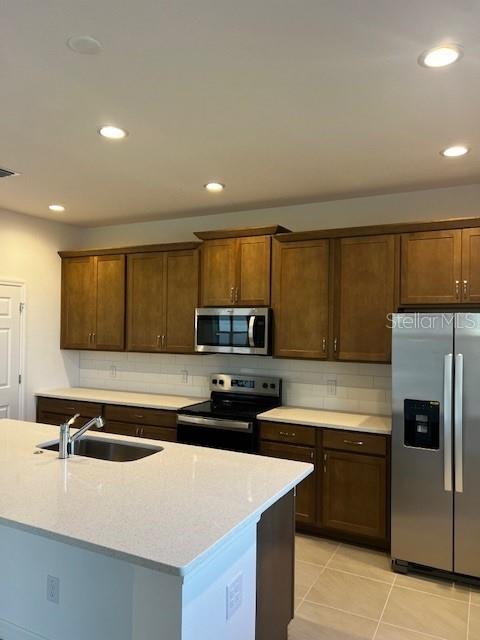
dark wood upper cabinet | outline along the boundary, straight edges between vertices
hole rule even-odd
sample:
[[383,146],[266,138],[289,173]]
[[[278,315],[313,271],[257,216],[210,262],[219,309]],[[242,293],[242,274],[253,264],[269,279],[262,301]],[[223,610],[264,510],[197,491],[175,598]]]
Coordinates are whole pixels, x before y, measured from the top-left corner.
[[170,251],[128,255],[127,265],[127,308],[128,312],[127,335],[127,349],[131,351],[152,352],[167,352],[187,353],[193,351],[194,327],[194,312],[196,307],[198,294],[198,258],[196,250]]
[[165,299],[164,319],[165,331],[165,348],[166,352],[183,353],[192,353],[194,349],[194,315],[198,302],[198,251],[174,251],[165,253],[164,263]]
[[62,262],[62,306],[61,329],[61,347],[65,349],[83,349],[124,350],[125,259],[124,255],[103,255],[82,257],[64,258]]
[[335,247],[335,295],[334,312],[335,334],[333,344],[334,357],[339,360],[378,362],[389,362],[391,358],[391,332],[388,315],[395,311],[396,277],[396,264],[395,235],[367,237],[343,238],[337,241]]
[[480,303],[480,228],[473,228],[462,230],[462,280],[461,285],[463,301],[467,303]]
[[205,241],[201,248],[201,305],[206,306],[262,306],[270,304],[270,280],[271,236],[249,236],[238,238],[225,238]]
[[320,239],[311,241],[285,242],[273,241],[272,302],[274,313],[274,325],[275,329],[274,352],[276,356],[286,357],[326,359],[328,355],[329,323],[329,241]]
[[462,230],[451,230],[449,231],[433,231],[403,234],[401,240],[401,304],[406,305],[431,304],[454,304],[461,302],[462,288],[461,278],[462,262]]
[[161,351],[165,333],[164,322],[164,252],[157,253],[136,254],[128,255],[127,261],[127,351]]
[[94,339],[96,349],[103,350],[123,350],[125,343],[125,255],[104,255],[96,257],[96,290],[97,294],[96,309],[96,329]]
[[349,535],[382,540],[387,536],[387,477],[387,459],[383,457],[324,449],[323,457],[322,500],[322,525],[324,529]]

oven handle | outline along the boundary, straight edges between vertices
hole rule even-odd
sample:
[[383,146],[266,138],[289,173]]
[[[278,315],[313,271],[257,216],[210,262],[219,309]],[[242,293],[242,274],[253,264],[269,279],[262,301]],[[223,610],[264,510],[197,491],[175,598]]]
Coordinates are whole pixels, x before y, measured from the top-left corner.
[[238,421],[232,420],[211,418],[200,416],[192,416],[183,414],[179,414],[177,418],[177,426],[188,425],[234,431],[239,431],[247,433],[253,433],[253,423],[251,422]]
[[248,330],[248,336],[249,346],[253,348],[255,347],[254,336],[254,328],[255,324],[256,316],[252,315],[249,319]]

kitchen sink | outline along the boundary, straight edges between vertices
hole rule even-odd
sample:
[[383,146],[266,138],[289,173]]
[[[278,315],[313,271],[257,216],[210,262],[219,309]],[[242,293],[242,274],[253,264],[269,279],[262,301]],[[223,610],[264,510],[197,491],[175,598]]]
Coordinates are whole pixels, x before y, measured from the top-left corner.
[[[88,457],[115,462],[126,462],[138,460],[154,454],[163,451],[163,447],[159,446],[146,446],[133,443],[128,443],[112,441],[88,437],[86,437],[75,443],[75,456],[81,456]],[[38,446],[41,450],[59,451],[59,443],[57,442],[51,444]]]

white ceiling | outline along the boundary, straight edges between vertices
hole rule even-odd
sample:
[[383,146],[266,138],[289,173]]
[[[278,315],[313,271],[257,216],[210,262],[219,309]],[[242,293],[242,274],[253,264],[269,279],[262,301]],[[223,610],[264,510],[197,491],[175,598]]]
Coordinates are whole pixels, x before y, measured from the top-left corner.
[[[82,225],[91,225],[236,210],[452,184],[480,182],[480,1],[474,0],[44,0],[10,0],[0,5],[0,167],[14,169],[23,175],[0,181],[0,207]],[[447,40],[461,43],[466,51],[463,60],[447,69],[427,70],[416,63],[422,50]],[[64,45],[70,35],[88,35],[98,38],[105,46],[100,56],[76,55]],[[103,140],[95,133],[102,123],[115,123],[131,132],[123,142]],[[473,151],[463,159],[445,160],[438,150],[456,142],[468,142]],[[211,178],[228,184],[221,196],[207,193],[202,187]],[[50,213],[47,206],[56,201],[68,207],[65,214]]]

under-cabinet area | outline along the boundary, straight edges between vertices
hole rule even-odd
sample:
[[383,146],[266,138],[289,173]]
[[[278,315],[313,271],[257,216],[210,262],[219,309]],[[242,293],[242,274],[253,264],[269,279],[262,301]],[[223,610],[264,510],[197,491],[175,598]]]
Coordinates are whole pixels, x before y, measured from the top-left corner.
[[391,359],[391,315],[399,310],[454,305],[472,306],[480,301],[479,255],[480,233],[476,220],[439,222],[298,232],[290,232],[281,226],[198,232],[199,242],[131,247],[98,251],[62,252],[62,288],[61,347],[66,349],[194,354],[197,350],[195,311],[198,307],[226,309],[225,316],[236,308],[245,308],[246,327],[244,336],[230,336],[233,347],[249,348],[256,344],[256,329],[248,324],[256,308],[271,307],[273,314],[267,342],[261,352],[275,357],[344,362],[389,363]]

